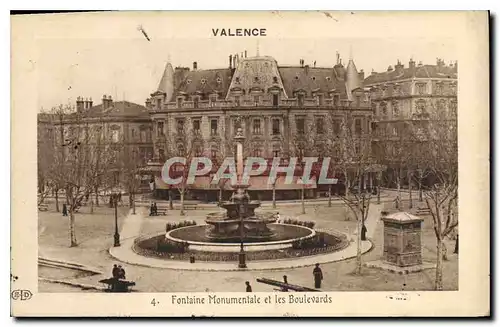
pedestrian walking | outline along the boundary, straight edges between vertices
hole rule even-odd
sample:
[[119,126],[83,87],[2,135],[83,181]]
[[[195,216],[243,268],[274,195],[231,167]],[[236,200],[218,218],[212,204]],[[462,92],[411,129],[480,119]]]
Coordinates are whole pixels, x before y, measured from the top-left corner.
[[153,216],[154,214],[154,205],[152,202],[150,208],[150,212],[149,216]]
[[156,202],[152,205],[154,205],[154,215],[157,216],[158,214],[158,210]]
[[316,263],[315,267],[313,270],[313,274],[314,278],[315,288],[319,288],[321,287],[321,283],[323,279],[323,276],[321,268],[319,267],[319,263]]
[[252,288],[249,281],[247,281],[245,282],[246,286],[246,292],[252,292]]
[[68,216],[68,213],[67,206],[64,202],[62,210],[62,215],[64,216]]

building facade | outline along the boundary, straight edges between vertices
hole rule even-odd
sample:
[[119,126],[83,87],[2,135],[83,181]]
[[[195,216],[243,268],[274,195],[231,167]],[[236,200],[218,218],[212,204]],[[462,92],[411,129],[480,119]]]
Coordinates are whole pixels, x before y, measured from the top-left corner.
[[418,151],[417,141],[415,137],[415,131],[427,125],[430,120],[437,119],[457,120],[457,108],[458,66],[457,62],[446,65],[442,59],[438,59],[435,65],[423,64],[410,60],[407,68],[399,60],[395,66],[389,66],[387,71],[379,73],[374,72],[364,80],[364,86],[370,90],[371,106],[373,114],[372,130],[373,146],[373,152],[378,161],[386,164],[388,168],[384,176],[384,184],[391,187],[396,187],[398,183],[408,184],[410,170],[419,167],[409,167],[418,164],[414,158],[420,154],[416,153],[411,149]]
[[[368,91],[362,89],[363,73],[358,72],[352,59],[345,68],[337,54],[337,63],[332,67],[316,67],[305,64],[303,60],[296,66],[280,66],[273,57],[261,56],[248,58],[230,54],[228,67],[219,69],[199,69],[197,63],[193,63],[192,69],[183,67],[175,68],[168,62],[157,89],[146,102],[152,118],[155,159],[150,165],[150,169],[156,176],[156,188],[169,189],[161,182],[160,171],[164,161],[169,157],[189,154],[209,156],[214,162],[220,162],[225,156],[233,156],[234,143],[233,139],[238,128],[242,128],[245,136],[245,156],[267,157],[270,161],[274,158],[288,158],[292,156],[322,156],[325,152],[331,130],[338,129],[347,114],[352,118],[353,126],[360,135],[370,134],[371,110]],[[221,187],[229,192],[231,186],[211,185],[200,176],[191,187],[195,196],[214,201]],[[269,198],[273,186],[267,184],[267,177],[257,178],[251,179],[249,192],[260,198]],[[278,193],[277,198],[298,197],[302,187],[298,184],[285,185],[282,178],[278,178],[274,187]],[[303,186],[309,189],[306,196],[314,196],[318,184]]]

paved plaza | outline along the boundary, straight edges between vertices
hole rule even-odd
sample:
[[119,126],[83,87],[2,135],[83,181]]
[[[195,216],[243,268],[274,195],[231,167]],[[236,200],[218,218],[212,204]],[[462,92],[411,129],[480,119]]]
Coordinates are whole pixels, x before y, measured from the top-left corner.
[[[113,248],[114,218],[114,210],[105,206],[97,207],[91,215],[88,208],[84,208],[76,216],[77,247],[68,247],[68,225],[65,217],[55,211],[52,205],[49,212],[39,212],[39,255],[43,258],[72,262],[77,258],[79,264],[99,270],[104,274],[85,276],[75,276],[60,274],[51,269],[39,269],[39,275],[42,280],[39,286],[40,292],[70,292],[81,291],[80,288],[52,282],[58,280],[70,284],[87,285],[101,287],[99,280],[110,276],[113,264],[122,264],[126,270],[127,278],[136,282],[135,291],[145,292],[220,291],[245,291],[245,281],[250,281],[254,291],[273,291],[273,286],[257,283],[256,279],[262,277],[281,280],[283,275],[287,275],[289,283],[313,287],[312,265],[316,260],[312,258],[300,258],[292,268],[275,261],[274,270],[271,262],[265,263],[249,262],[249,270],[238,271],[236,262],[223,265],[234,265],[233,271],[204,271],[186,270],[187,262],[180,266],[164,264],[156,265],[147,263],[147,259],[139,263],[116,254],[125,252],[132,241],[139,235],[158,233],[165,230],[165,223],[187,219],[194,220],[199,224],[203,223],[207,213],[219,210],[217,207],[186,211],[186,216],[181,216],[179,210],[168,211],[167,216],[153,217],[147,216],[147,207],[138,207],[134,216],[127,206],[118,207],[118,220],[122,244],[120,248]],[[435,269],[431,269],[407,275],[400,275],[374,268],[363,267],[362,275],[354,275],[356,257],[331,254],[338,257],[333,260],[323,260],[318,256],[317,261],[330,263],[322,263],[324,277],[322,291],[376,291],[433,290]],[[356,223],[353,219],[346,219],[345,205],[337,198],[329,208],[326,201],[317,201],[309,203],[306,207],[306,214],[302,216],[300,202],[278,203],[277,209],[272,209],[271,203],[264,203],[261,210],[265,211],[276,210],[284,217],[290,216],[298,219],[316,221],[316,229],[332,229],[346,234],[355,239]],[[373,200],[366,223],[369,242],[365,242],[363,260],[367,262],[379,259],[382,255],[383,232],[380,211],[390,204],[392,194],[388,194],[380,205]],[[458,259],[456,254],[451,254],[455,242],[447,240],[448,260],[444,262],[444,290],[455,290],[458,286]],[[436,242],[430,217],[424,217],[422,238],[423,250],[423,260],[427,262],[435,262],[436,252]],[[221,266],[216,264],[206,263],[207,269],[212,265]],[[356,248],[354,241],[350,247]],[[204,263],[195,263],[200,266]]]

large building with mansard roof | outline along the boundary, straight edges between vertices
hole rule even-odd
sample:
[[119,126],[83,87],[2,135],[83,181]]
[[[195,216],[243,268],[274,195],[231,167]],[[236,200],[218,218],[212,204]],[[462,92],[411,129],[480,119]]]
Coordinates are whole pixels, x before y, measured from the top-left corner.
[[[356,132],[360,137],[370,132],[371,110],[368,91],[362,88],[364,73],[358,72],[352,58],[345,67],[337,53],[336,63],[330,67],[316,67],[315,62],[307,64],[301,59],[298,65],[284,66],[269,56],[248,57],[236,55],[229,55],[227,67],[218,69],[198,67],[198,63],[194,62],[192,67],[173,67],[171,63],[167,63],[162,77],[157,88],[145,102],[151,114],[153,125],[154,160],[150,164],[151,171],[156,174],[156,187],[160,190],[169,188],[161,181],[160,172],[163,163],[169,156],[184,155],[189,151],[197,155],[207,155],[217,162],[223,157],[232,155],[234,135],[239,127],[243,129],[246,139],[244,147],[247,155],[262,157],[271,160],[275,157],[285,158],[292,156],[321,155],[323,143],[331,130],[340,132],[340,123],[347,112],[352,116]],[[209,185],[210,176],[199,176],[191,187],[192,196],[214,200],[220,188],[231,191],[231,185]],[[259,178],[255,177],[250,182],[249,192],[264,199],[272,189],[265,177]],[[278,197],[296,197],[302,186],[298,184],[285,185],[279,177],[276,183]],[[308,196],[313,196],[319,189],[316,184],[307,185]],[[186,136],[194,141],[186,145]]]

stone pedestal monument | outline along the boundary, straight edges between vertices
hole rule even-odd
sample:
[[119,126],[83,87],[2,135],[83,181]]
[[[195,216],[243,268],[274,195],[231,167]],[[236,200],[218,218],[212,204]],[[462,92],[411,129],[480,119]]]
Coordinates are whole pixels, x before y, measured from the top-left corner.
[[405,212],[397,212],[381,218],[384,224],[384,241],[383,260],[387,263],[401,267],[413,266],[422,264],[421,228],[423,219]]
[[434,265],[430,263],[424,263],[422,260],[422,248],[421,241],[422,225],[423,219],[406,212],[398,212],[383,216],[381,218],[384,225],[384,241],[382,259],[364,264],[369,267],[384,269],[396,273],[404,274],[421,271],[421,270],[432,268]]

